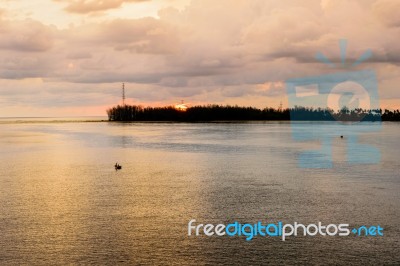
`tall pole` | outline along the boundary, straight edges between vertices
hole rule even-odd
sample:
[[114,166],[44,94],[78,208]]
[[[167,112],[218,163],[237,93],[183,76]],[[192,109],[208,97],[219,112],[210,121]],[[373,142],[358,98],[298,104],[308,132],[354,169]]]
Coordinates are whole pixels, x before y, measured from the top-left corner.
[[122,84],[122,96],[123,106],[125,106],[125,87],[123,82]]

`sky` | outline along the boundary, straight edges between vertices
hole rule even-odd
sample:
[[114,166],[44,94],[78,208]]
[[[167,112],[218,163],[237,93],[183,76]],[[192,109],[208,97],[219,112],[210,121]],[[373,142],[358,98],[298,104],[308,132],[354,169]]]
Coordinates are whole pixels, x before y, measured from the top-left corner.
[[[278,107],[282,101],[284,107],[288,105],[285,83],[288,79],[326,75],[347,71],[373,70],[377,77],[381,108],[400,109],[400,17],[398,13],[400,1],[396,0],[161,0],[0,0],[0,117],[31,116],[79,116],[106,115],[105,109],[121,102],[121,83],[125,83],[127,103],[148,106],[174,105],[182,100],[189,105],[206,104],[233,104],[260,107]],[[319,51],[336,64],[341,60],[338,42],[341,38],[347,40],[347,62],[333,68],[316,60],[315,56]],[[369,48],[374,56],[356,67],[350,66]]]

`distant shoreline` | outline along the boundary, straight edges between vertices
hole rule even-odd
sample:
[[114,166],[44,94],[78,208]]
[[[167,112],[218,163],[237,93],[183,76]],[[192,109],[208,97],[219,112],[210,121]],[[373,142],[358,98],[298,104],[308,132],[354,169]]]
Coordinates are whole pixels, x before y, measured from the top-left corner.
[[221,120],[199,121],[166,121],[168,120],[158,121],[153,120],[145,121],[111,121],[104,119],[101,120],[16,120],[0,121],[0,125],[5,124],[52,124],[85,123],[99,123],[122,124],[244,124],[248,123],[251,124],[278,123],[294,123],[292,122],[301,123],[324,123],[328,124],[333,123],[340,122],[344,124],[365,123],[396,123],[400,121],[360,121],[356,122],[352,121],[329,121],[307,120]]
[[379,109],[362,109],[360,108],[350,109],[346,107],[336,111],[328,108],[317,108],[296,106],[292,108],[281,109],[267,108],[261,109],[252,107],[213,105],[186,107],[184,109],[175,106],[153,107],[145,107],[134,105],[118,105],[107,110],[108,121],[132,122],[147,121],[154,121],[197,122],[226,121],[337,121],[344,122],[373,121],[400,121],[400,110],[391,111]]

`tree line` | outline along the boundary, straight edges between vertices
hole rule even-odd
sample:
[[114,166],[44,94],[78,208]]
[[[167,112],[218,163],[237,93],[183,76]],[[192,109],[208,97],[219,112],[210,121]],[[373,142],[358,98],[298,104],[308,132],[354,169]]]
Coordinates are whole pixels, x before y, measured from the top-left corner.
[[270,120],[289,120],[312,121],[400,121],[400,110],[390,111],[391,110],[373,109],[369,110],[358,108],[351,110],[345,107],[338,111],[334,111],[327,108],[318,108],[300,107],[296,106],[293,108],[280,109],[268,108],[260,109],[253,107],[246,107],[226,105],[209,105],[188,107],[185,111],[179,110],[172,106],[160,107],[144,107],[136,105],[120,105],[107,109],[107,113],[109,121],[179,121],[186,122],[217,121]]

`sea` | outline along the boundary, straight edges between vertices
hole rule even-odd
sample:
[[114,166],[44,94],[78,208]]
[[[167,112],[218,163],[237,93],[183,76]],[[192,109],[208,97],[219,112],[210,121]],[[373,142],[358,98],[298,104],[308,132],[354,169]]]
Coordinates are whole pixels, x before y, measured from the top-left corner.
[[[0,118],[0,265],[124,264],[138,265],[400,265],[400,123],[385,122],[378,125],[368,122],[350,126],[375,129],[360,132],[356,142],[375,148],[379,160],[366,163],[350,159],[354,146],[349,146],[349,133],[333,122],[293,122],[287,121],[257,122],[173,123],[132,123],[108,122],[106,117],[81,117],[77,118]],[[207,236],[203,233],[189,235],[188,226],[192,219],[194,226],[201,224],[259,223],[310,224],[349,224],[349,229],[376,226],[383,228],[383,235],[350,234],[346,236],[308,235],[287,236],[284,242],[280,236],[258,235],[247,241],[244,235]],[[322,148],[330,153],[304,160],[307,151]],[[311,162],[322,158],[331,162],[329,166],[319,167]],[[320,141],[319,136],[329,137],[329,142]],[[116,162],[122,166],[121,170],[115,171]],[[299,130],[302,136],[315,136],[308,138],[298,138]]]

